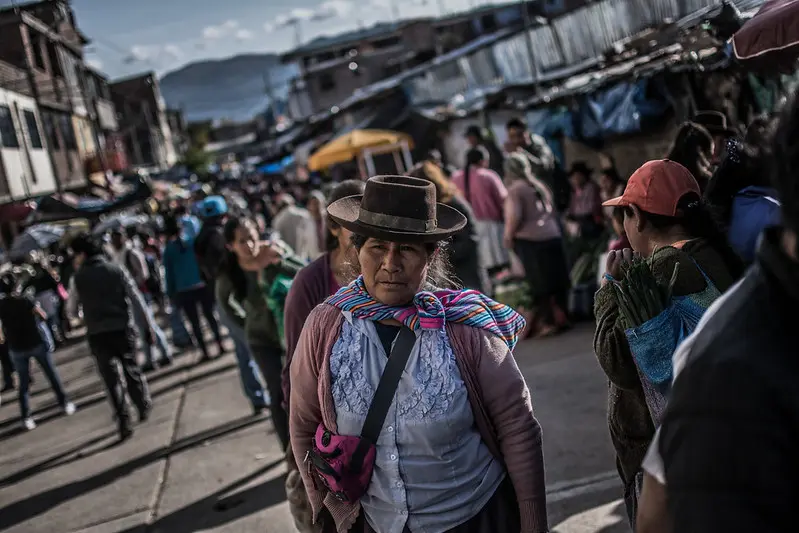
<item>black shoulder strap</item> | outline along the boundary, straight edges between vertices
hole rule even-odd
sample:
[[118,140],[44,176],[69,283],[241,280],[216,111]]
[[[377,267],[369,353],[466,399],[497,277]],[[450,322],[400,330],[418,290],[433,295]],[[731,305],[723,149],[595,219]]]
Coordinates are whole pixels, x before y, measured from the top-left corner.
[[365,457],[370,445],[375,445],[381,431],[390,406],[394,398],[399,381],[404,370],[416,340],[415,334],[407,326],[402,326],[393,347],[385,367],[362,428],[360,442],[353,453],[350,463],[350,469],[354,472],[360,472]]
[[400,331],[395,341],[369,409],[361,433],[361,437],[375,445],[381,431],[390,406],[393,400],[400,380],[416,340],[414,332],[404,325]]

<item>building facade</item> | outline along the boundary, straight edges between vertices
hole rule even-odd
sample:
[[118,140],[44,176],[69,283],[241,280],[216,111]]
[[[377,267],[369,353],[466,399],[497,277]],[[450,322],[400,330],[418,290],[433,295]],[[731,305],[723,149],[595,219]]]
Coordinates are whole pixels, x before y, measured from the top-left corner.
[[155,73],[150,72],[123,79],[114,81],[110,85],[112,100],[124,126],[120,130],[120,135],[128,153],[130,166],[165,171],[177,164],[178,158],[169,122],[166,106],[160,91],[159,83]]
[[523,8],[527,9],[531,17],[537,16],[540,8],[535,2],[486,6],[453,15],[436,18],[410,19],[394,23],[381,23],[369,28],[330,37],[320,37],[283,55],[281,59],[283,63],[296,65],[299,75],[290,83],[288,108],[292,119],[302,119],[317,113],[330,110],[350,96],[359,89],[396,75],[464,45],[482,36],[510,27],[521,27],[524,23]]
[[[38,109],[43,138],[51,163],[58,190],[78,189],[87,186],[93,160],[105,160],[106,140],[116,127],[116,114],[109,99],[101,97],[104,90],[107,94],[107,81],[86,67],[82,51],[89,41],[79,30],[69,3],[63,0],[48,0],[0,9],[0,62],[6,66],[0,69],[0,87],[32,98]],[[89,93],[89,86],[96,87],[95,94]]]
[[50,194],[57,190],[56,179],[47,149],[47,142],[43,131],[41,115],[34,99],[29,96],[5,89],[0,88],[0,202],[10,202]]

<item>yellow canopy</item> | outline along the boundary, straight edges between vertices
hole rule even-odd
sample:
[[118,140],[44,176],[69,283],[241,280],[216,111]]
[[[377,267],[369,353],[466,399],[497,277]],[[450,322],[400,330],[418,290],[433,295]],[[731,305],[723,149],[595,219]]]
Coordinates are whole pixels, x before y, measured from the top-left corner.
[[310,156],[308,162],[309,170],[316,171],[331,167],[336,164],[347,162],[357,157],[366,149],[406,142],[409,148],[413,148],[413,140],[409,135],[398,132],[383,130],[353,130],[327,143]]

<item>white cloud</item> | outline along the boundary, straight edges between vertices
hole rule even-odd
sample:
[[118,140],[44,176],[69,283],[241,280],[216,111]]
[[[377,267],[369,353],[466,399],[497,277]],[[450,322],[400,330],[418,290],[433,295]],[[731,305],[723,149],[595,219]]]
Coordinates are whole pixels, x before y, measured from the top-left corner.
[[215,40],[232,35],[239,26],[238,21],[230,19],[219,25],[214,25],[205,27],[202,32],[202,35],[205,40]]
[[347,0],[329,0],[319,5],[315,11],[313,17],[314,20],[326,20],[332,18],[342,18],[348,15],[353,9],[353,3]]
[[251,31],[245,29],[241,29],[237,31],[235,35],[236,39],[241,41],[253,39],[253,35]]
[[213,26],[209,26],[204,28],[202,34],[204,39],[208,40],[212,40],[220,38],[222,33],[219,27]]
[[130,48],[129,55],[123,60],[125,64],[142,63],[148,63],[152,65],[165,64],[170,64],[178,60],[182,59],[185,55],[182,49],[176,45],[172,44],[165,44],[163,45],[135,45]]
[[149,46],[137,45],[133,45],[130,50],[130,58],[137,61],[144,61],[152,57],[153,47]]
[[272,33],[276,28],[274,24],[268,22],[266,23],[265,23],[263,27],[265,32],[268,33]]
[[315,13],[312,9],[296,8],[290,12],[290,17],[298,21],[307,20],[312,19]]
[[173,44],[168,44],[163,47],[163,54],[171,58],[176,59],[181,59],[184,55],[182,50],[177,46]]
[[102,70],[103,66],[103,62],[100,60],[96,58],[90,58],[92,59],[87,59],[85,62],[89,67],[95,70]]

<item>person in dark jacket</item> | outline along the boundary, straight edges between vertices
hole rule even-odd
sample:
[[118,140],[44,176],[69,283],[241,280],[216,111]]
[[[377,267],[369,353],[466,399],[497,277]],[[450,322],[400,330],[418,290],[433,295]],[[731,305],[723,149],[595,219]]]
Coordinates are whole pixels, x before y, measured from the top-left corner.
[[488,155],[488,168],[501,175],[503,169],[504,159],[502,152],[487,132],[482,128],[476,125],[472,125],[467,128],[465,136],[469,145],[470,149],[483,148]]
[[[136,345],[136,336],[133,324],[133,307],[145,305],[133,279],[121,267],[110,262],[104,257],[101,247],[87,234],[76,236],[71,245],[76,265],[74,279],[77,295],[82,305],[90,350],[95,358],[115,411],[121,440],[132,437],[133,429],[126,396],[128,395],[138,411],[140,421],[145,421],[151,412],[152,403],[146,379],[135,361]],[[121,365],[125,384],[121,383],[117,365]]]
[[766,229],[755,262],[740,283],[710,308],[694,333],[675,354],[675,380],[663,422],[643,466],[648,474],[643,495],[655,481],[665,486],[672,531],[682,533],[777,531],[793,531],[796,502],[799,498],[799,458],[796,453],[796,436],[799,432],[799,397],[796,393],[799,369],[796,355],[799,337],[796,321],[799,298],[799,183],[796,178],[799,167],[799,103],[795,100],[785,107],[773,144],[773,181],[782,199],[782,226]]

